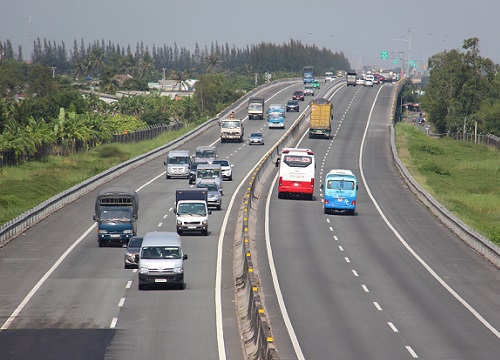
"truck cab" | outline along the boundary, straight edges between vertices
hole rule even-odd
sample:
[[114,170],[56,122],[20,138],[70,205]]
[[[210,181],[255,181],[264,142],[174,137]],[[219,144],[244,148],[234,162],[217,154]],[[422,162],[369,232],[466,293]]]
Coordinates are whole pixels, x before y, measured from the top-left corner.
[[198,146],[196,149],[194,157],[194,162],[201,162],[205,161],[209,163],[210,163],[217,158],[217,148],[214,146]]
[[93,219],[97,224],[98,247],[102,247],[106,244],[117,244],[122,245],[127,244],[131,237],[137,235],[137,224],[139,204],[138,195],[136,191],[120,187],[114,187],[101,190],[96,198],[95,207],[95,212]]
[[235,140],[239,142],[243,142],[244,136],[244,128],[243,121],[239,119],[223,119],[220,123],[220,135],[221,143],[225,142],[229,140]]
[[174,211],[176,215],[176,225],[177,233],[180,235],[187,231],[201,232],[203,235],[208,236],[208,216],[211,212],[208,208],[208,190],[205,188],[189,188],[187,189],[176,189],[176,207]]

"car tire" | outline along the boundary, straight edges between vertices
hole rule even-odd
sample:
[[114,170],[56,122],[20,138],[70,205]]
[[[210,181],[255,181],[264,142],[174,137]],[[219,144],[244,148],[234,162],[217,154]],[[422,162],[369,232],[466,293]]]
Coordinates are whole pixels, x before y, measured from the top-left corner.
[[203,230],[202,233],[203,234],[201,235],[208,236],[208,230]]
[[141,291],[146,289],[145,284],[139,283],[138,286],[138,290],[142,290]]
[[98,241],[98,246],[100,247],[104,247],[104,243],[100,238]]
[[232,175],[228,177],[228,181],[232,181],[233,179]]
[[177,230],[178,235],[182,235],[183,233],[183,231],[181,230]]
[[182,283],[177,285],[177,289],[180,290],[184,290],[185,288],[185,284],[184,282]]

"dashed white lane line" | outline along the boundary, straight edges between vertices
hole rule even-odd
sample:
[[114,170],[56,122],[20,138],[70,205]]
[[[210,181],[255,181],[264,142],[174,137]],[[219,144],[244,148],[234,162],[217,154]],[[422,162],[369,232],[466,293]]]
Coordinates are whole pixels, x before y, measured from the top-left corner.
[[341,246],[339,245],[340,252],[341,250],[343,253],[344,249],[343,246]]
[[418,358],[418,356],[413,349],[409,346],[405,346],[405,347],[411,355],[414,358]]
[[396,333],[400,331],[396,328],[396,326],[391,322],[386,323],[390,326],[393,331],[394,332]]
[[361,285],[363,289],[367,294],[369,291],[369,290],[366,285],[362,284],[363,285]]
[[328,218],[326,219],[327,223],[330,223],[330,219]]
[[350,263],[350,259],[347,257],[345,257],[345,261],[348,263]]
[[125,300],[125,298],[121,298],[118,304],[118,307],[123,307]]
[[334,240],[337,241],[338,241],[338,237],[337,236],[333,236]]
[[382,311],[383,311],[381,307],[378,303],[379,302],[373,302],[374,305],[377,310]]
[[110,323],[110,328],[115,328],[118,320],[118,318],[113,318],[111,324]]
[[163,219],[167,218],[168,216],[168,214],[164,214],[166,215],[163,215]]
[[333,227],[330,226],[329,229],[331,229],[329,230],[333,232],[333,230],[334,232]]
[[133,281],[128,281],[126,285],[126,289],[127,289],[131,288],[132,282]]
[[352,271],[354,275],[354,276],[359,277],[359,275],[356,270],[352,269]]
[[158,222],[158,227],[161,227],[162,226],[162,222],[160,222],[159,224]]

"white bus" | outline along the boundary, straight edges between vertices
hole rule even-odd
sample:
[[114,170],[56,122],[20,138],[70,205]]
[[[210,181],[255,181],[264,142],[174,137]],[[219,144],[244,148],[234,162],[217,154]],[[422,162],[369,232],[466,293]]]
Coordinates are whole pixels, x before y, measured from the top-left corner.
[[276,165],[280,167],[279,171],[278,198],[283,198],[286,196],[300,196],[312,200],[313,198],[315,178],[315,159],[313,151],[309,149],[293,148],[284,148],[281,153],[280,160]]

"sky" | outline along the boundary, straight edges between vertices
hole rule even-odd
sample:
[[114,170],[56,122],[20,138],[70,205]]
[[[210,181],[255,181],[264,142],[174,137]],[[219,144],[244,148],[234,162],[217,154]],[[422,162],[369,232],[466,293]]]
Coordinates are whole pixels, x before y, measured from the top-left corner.
[[352,68],[359,69],[363,66],[372,65],[382,68],[394,68],[393,60],[380,60],[380,51],[387,51],[391,54],[404,51],[407,58],[415,61],[421,69],[427,62],[427,58],[444,50],[461,49],[464,39],[479,37],[480,54],[500,64],[500,0],[425,0],[411,1],[379,0],[374,1],[366,0],[337,1],[333,0],[253,0],[249,1],[233,0],[87,0],[83,1],[63,0],[0,0],[0,41],[10,40],[17,52],[18,45],[22,45],[24,59],[30,58],[32,43],[38,38],[65,44],[68,50],[73,49],[73,39],[84,40],[86,44],[103,39],[122,46],[131,45],[132,50],[141,41],[151,49],[153,44],[157,46],[178,46],[193,51],[197,43],[202,48],[216,42],[242,48],[263,42],[282,44],[294,40],[343,53],[349,60]]

